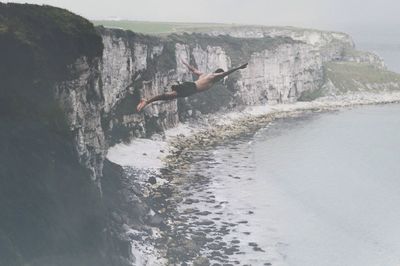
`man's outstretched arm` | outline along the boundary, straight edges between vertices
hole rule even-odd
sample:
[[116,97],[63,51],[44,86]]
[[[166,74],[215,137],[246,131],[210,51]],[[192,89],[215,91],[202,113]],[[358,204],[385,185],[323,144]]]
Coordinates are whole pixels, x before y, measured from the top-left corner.
[[225,72],[220,73],[216,73],[214,74],[217,78],[221,79],[227,76],[236,71],[241,69],[245,69],[247,67],[248,63],[246,63],[240,66],[229,70]]
[[188,67],[189,70],[195,74],[199,76],[203,74],[202,72],[201,72],[197,69],[190,65],[186,62],[183,60],[182,59],[182,63],[187,67]]

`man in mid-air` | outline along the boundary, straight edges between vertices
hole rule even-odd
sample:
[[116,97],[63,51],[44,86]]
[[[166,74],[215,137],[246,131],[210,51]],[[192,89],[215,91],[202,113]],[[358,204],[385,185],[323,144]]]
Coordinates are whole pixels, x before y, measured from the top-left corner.
[[184,82],[178,85],[171,86],[172,91],[167,93],[162,94],[154,97],[148,100],[142,98],[137,107],[137,111],[139,112],[145,107],[149,104],[156,101],[164,101],[171,100],[182,97],[187,97],[192,95],[196,93],[202,92],[210,89],[214,84],[230,74],[240,69],[245,69],[249,63],[246,63],[236,68],[234,68],[225,72],[223,69],[219,68],[215,72],[206,74],[201,72],[197,69],[190,65],[184,61],[182,61],[184,65],[188,67],[189,70],[199,77],[195,82]]

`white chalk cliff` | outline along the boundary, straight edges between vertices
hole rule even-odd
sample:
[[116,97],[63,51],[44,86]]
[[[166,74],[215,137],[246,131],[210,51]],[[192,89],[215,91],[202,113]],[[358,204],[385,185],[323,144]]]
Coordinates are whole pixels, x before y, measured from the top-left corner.
[[[296,102],[306,92],[312,92],[321,89],[327,81],[324,76],[324,63],[340,61],[366,62],[384,68],[383,61],[376,55],[359,52],[349,55],[348,51],[354,51],[354,43],[347,34],[341,33],[289,28],[255,27],[232,27],[234,28],[216,29],[206,33],[173,35],[166,37],[152,37],[119,30],[99,28],[99,33],[103,36],[104,52],[100,69],[104,99],[104,112],[109,118],[109,135],[116,141],[126,138],[150,136],[153,132],[161,131],[174,126],[183,118],[205,111],[198,108],[205,97],[214,99],[219,97],[222,110],[240,105],[252,105]],[[186,100],[154,103],[142,113],[135,112],[135,106],[141,97],[148,98],[164,92],[177,81],[190,81],[194,78],[185,66],[180,63],[182,59],[189,62],[205,73],[220,68],[227,69],[243,62],[249,62],[248,68],[227,78],[222,86],[210,91],[206,96],[195,96]],[[211,102],[209,110],[216,110],[220,108]]]

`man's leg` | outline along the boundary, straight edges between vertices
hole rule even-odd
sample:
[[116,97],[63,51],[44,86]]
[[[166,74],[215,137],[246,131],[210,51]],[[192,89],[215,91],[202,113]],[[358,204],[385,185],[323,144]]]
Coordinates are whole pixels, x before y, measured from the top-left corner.
[[142,99],[139,103],[137,107],[137,111],[139,112],[145,107],[149,104],[156,101],[165,101],[172,100],[177,98],[177,92],[175,91],[167,93],[159,95],[158,95],[148,100]]

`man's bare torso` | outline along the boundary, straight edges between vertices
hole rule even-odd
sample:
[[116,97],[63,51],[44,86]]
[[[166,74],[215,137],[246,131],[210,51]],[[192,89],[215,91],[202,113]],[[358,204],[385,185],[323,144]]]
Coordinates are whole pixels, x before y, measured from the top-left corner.
[[204,74],[200,75],[198,80],[195,81],[196,86],[198,91],[204,91],[209,89],[213,86],[216,81],[216,75],[213,73],[207,73],[209,74]]
[[142,98],[137,106],[137,111],[139,112],[149,104],[158,101],[172,100],[178,98],[183,97],[187,97],[195,93],[204,91],[210,89],[215,83],[234,72],[238,70],[243,69],[247,67],[248,63],[246,63],[238,67],[225,71],[222,69],[218,69],[213,73],[204,74],[197,69],[182,60],[183,64],[188,67],[190,71],[200,77],[194,83],[186,82],[190,85],[184,83],[179,85],[173,86],[172,89],[173,91],[159,95],[157,95],[148,100]]

